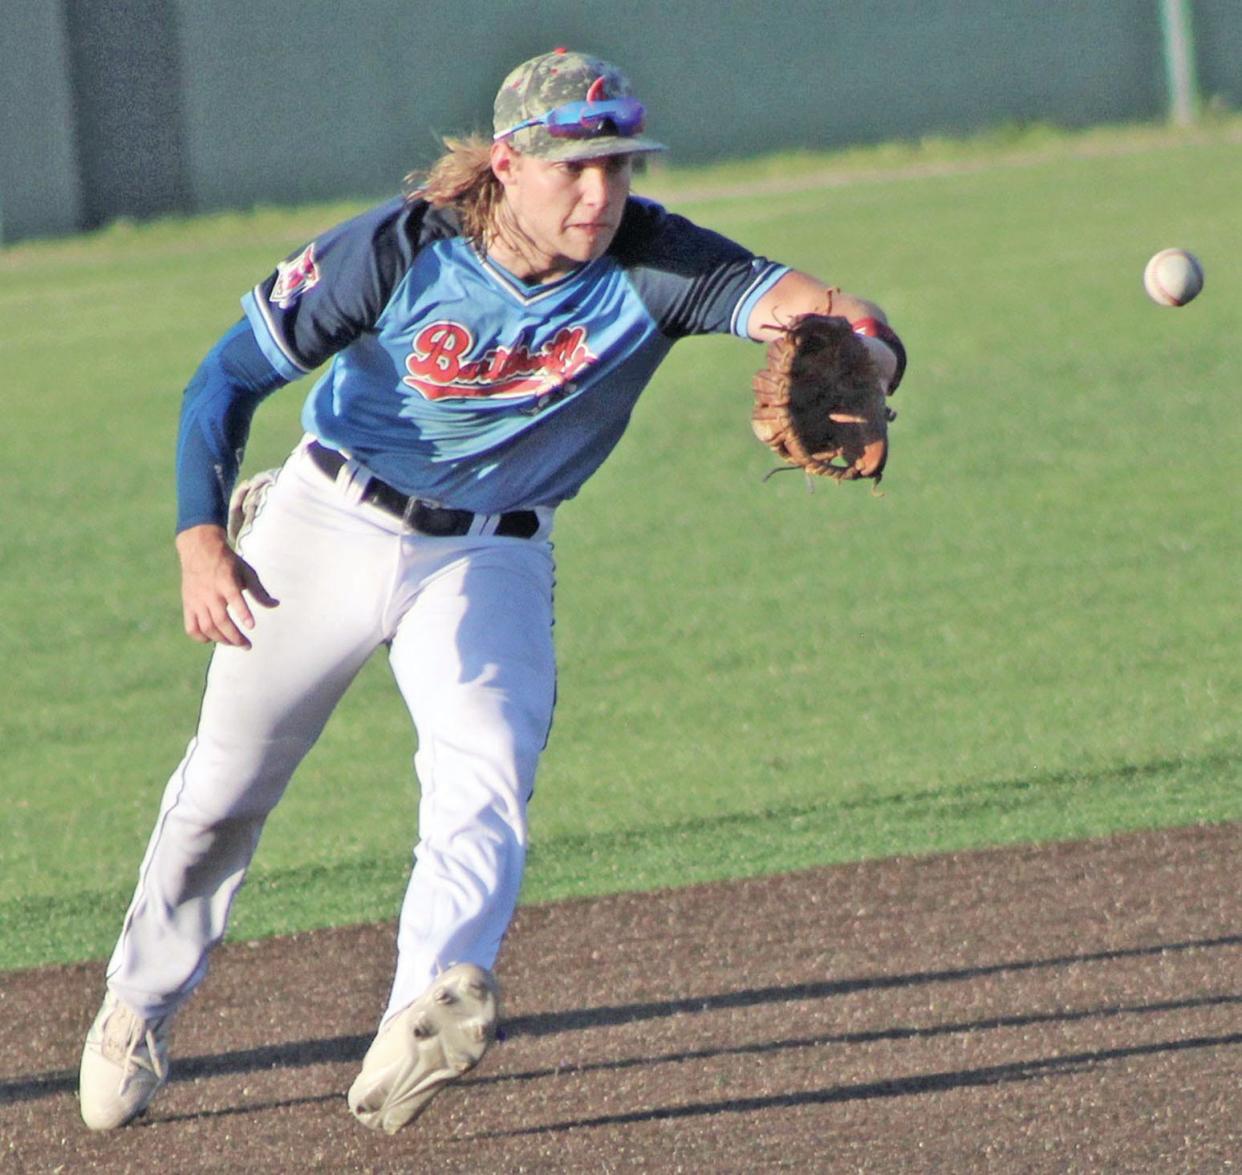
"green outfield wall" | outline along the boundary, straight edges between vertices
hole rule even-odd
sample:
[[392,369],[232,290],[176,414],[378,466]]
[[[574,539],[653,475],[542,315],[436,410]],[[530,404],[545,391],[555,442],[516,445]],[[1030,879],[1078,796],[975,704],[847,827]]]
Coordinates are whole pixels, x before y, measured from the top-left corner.
[[[1039,121],[1068,126],[1161,118],[1168,104],[1159,0],[787,0],[729,5],[703,0],[12,0],[0,0],[0,240],[73,231],[115,219],[391,192],[407,169],[430,160],[441,134],[486,127],[491,95],[512,63],[561,43],[587,49],[625,65],[651,110],[650,128],[684,163],[751,155],[783,148],[830,148],[889,139],[965,133],[1006,122]],[[1195,70],[1202,95],[1232,107],[1242,101],[1242,4],[1237,0],[1186,0],[1192,22]]]

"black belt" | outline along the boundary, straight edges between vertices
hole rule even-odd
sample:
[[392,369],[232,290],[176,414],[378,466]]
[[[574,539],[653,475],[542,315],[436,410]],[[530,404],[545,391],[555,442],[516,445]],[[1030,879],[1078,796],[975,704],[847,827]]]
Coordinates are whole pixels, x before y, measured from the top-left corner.
[[[468,534],[477,515],[470,511],[437,506],[405,494],[372,475],[361,496],[362,501],[372,504],[403,521],[412,529],[428,536],[439,537],[463,536]],[[494,534],[507,537],[530,538],[539,530],[539,517],[533,510],[520,510],[501,514]],[[312,441],[306,448],[310,458],[325,475],[334,480],[348,460],[342,453]]]

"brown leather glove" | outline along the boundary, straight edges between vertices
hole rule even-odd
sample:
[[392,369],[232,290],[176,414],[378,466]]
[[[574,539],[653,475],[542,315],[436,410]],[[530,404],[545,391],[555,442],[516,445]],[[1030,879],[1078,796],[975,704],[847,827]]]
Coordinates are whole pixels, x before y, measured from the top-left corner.
[[895,416],[887,406],[881,378],[865,344],[845,317],[808,313],[792,320],[780,336],[768,345],[765,365],[753,378],[752,428],[756,436],[790,466],[841,482],[864,478],[880,481],[888,455],[887,425]]

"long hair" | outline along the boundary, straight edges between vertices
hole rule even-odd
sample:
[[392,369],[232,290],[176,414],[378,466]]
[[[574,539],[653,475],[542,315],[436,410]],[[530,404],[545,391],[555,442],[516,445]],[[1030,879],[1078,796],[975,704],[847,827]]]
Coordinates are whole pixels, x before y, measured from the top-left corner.
[[490,163],[491,140],[478,135],[468,135],[463,138],[444,138],[445,153],[426,171],[415,171],[406,176],[405,187],[408,197],[426,199],[433,207],[454,209],[460,217],[463,234],[481,245],[495,224],[495,214],[504,192],[503,187],[492,171]]

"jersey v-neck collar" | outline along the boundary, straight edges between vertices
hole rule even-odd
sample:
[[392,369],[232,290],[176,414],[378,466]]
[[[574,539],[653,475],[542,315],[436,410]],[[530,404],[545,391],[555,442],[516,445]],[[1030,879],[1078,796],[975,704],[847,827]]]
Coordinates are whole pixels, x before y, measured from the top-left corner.
[[600,258],[587,262],[566,274],[549,282],[532,285],[517,277],[477,245],[472,251],[481,269],[492,281],[524,305],[530,305],[557,294],[566,286],[577,281],[599,263]]

